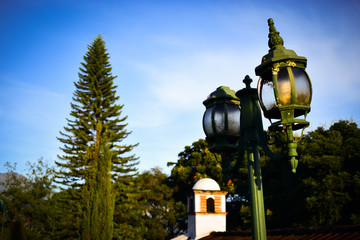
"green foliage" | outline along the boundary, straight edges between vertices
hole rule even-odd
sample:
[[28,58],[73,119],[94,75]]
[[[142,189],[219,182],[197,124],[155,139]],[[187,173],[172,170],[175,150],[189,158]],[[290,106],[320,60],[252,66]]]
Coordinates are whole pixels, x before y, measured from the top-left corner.
[[360,198],[358,181],[358,177],[360,172],[360,130],[355,123],[347,121],[340,121],[335,123],[327,130],[319,128],[308,135],[304,140],[304,147],[302,154],[301,159],[310,172],[307,178],[304,178],[303,182],[308,195],[305,200],[307,208],[312,216],[309,220],[309,224],[316,225],[351,224],[355,223],[356,216],[360,216],[360,212],[358,205]]
[[158,168],[153,168],[149,171],[146,171],[139,175],[139,181],[143,191],[143,200],[145,201],[143,218],[147,229],[144,239],[169,239],[177,236],[182,233],[181,229],[187,228],[180,225],[184,222],[180,220],[186,212],[186,206],[180,202],[175,202],[173,195],[173,190],[167,184],[168,176],[160,171],[162,170]]
[[81,63],[82,67],[79,74],[79,81],[75,83],[76,90],[73,99],[74,103],[71,103],[72,110],[70,114],[73,119],[68,119],[68,124],[64,128],[65,132],[59,132],[63,136],[59,139],[64,145],[63,149],[64,155],[58,157],[63,161],[56,162],[58,166],[64,169],[58,172],[57,177],[60,183],[73,188],[79,188],[86,175],[87,171],[86,167],[91,165],[95,160],[88,156],[89,149],[94,147],[98,130],[97,128],[100,122],[101,126],[100,138],[107,140],[112,156],[112,164],[111,169],[113,173],[113,178],[118,178],[124,173],[133,172],[137,163],[133,155],[128,157],[124,155],[132,150],[135,145],[120,145],[119,143],[131,133],[124,128],[128,125],[124,123],[127,117],[120,118],[122,106],[115,103],[119,98],[116,94],[114,82],[113,81],[116,77],[111,75],[111,66],[109,62],[109,55],[101,36],[98,36],[88,48],[88,51],[84,57],[85,63]]
[[360,130],[355,123],[347,121],[340,121],[335,123],[327,130],[321,127],[305,135],[303,140],[299,144],[298,148],[299,158],[299,164],[297,174],[291,174],[284,160],[276,161],[265,158],[263,171],[265,202],[266,207],[271,210],[272,214],[268,218],[268,227],[283,227],[303,225],[324,225],[347,224],[355,224],[359,223],[360,211],[358,207],[360,200],[360,186],[359,181],[360,163]]
[[[60,170],[56,174],[56,181],[64,187],[62,193],[58,198],[69,220],[65,231],[58,229],[64,239],[111,239],[114,231],[114,237],[118,239],[123,238],[133,238],[126,235],[122,229],[138,228],[128,221],[137,222],[129,216],[118,218],[124,211],[129,213],[139,205],[134,196],[134,189],[125,185],[132,183],[132,179],[137,173],[136,167],[138,163],[137,158],[133,155],[128,155],[136,145],[125,145],[120,143],[131,133],[125,129],[127,125],[125,121],[127,117],[121,117],[123,105],[119,105],[115,102],[120,98],[116,94],[114,82],[116,76],[112,76],[108,53],[103,40],[100,34],[88,47],[88,51],[84,57],[84,61],[81,65],[78,81],[74,83],[76,88],[71,106],[72,110],[66,126],[58,139],[63,145],[62,150],[63,154],[56,163]],[[62,223],[66,224],[66,218],[60,217]],[[113,216],[116,216],[114,225],[112,221]],[[115,202],[117,207],[113,207]]]
[[97,129],[97,138],[95,144],[94,149],[88,152],[93,156],[89,157],[95,161],[89,168],[88,174],[85,182],[84,193],[85,207],[83,212],[82,225],[82,230],[83,228],[81,239],[92,239],[97,240],[108,239],[112,239],[113,227],[113,222],[114,204],[115,196],[110,172],[111,170],[111,153],[109,149],[109,145],[105,141],[100,138],[101,129],[101,125],[99,122]]
[[186,197],[191,191],[193,185],[200,179],[208,177],[213,179],[219,183],[222,187],[222,170],[220,162],[217,161],[216,156],[209,151],[207,142],[203,139],[199,139],[190,146],[185,146],[184,151],[180,152],[178,161],[175,163],[168,163],[168,166],[174,165],[169,178],[170,184],[174,189],[175,199],[180,200],[185,203],[186,201]]
[[78,194],[79,190],[77,189],[67,188],[69,189],[63,189],[59,192],[55,192],[50,200],[53,208],[53,213],[51,216],[52,222],[56,222],[52,227],[51,239],[56,240],[63,240],[80,239],[81,230],[79,227],[81,224],[81,219],[82,210],[81,205],[77,199]]
[[10,233],[12,239],[50,239],[50,234],[52,227],[51,216],[53,212],[49,199],[51,196],[53,188],[53,176],[54,170],[50,167],[40,158],[35,164],[27,163],[28,170],[26,176],[15,173],[16,167],[15,165],[6,164],[8,171],[5,182],[3,184],[5,190],[1,192],[0,197],[5,203],[6,209],[2,216],[2,222],[4,225],[4,237]]
[[349,173],[345,172],[340,172],[327,175],[321,180],[317,181],[311,177],[304,179],[304,184],[310,189],[309,194],[305,199],[306,207],[312,212],[312,216],[309,220],[311,225],[327,225],[340,224],[343,212],[342,210],[351,200],[350,196],[348,192],[344,191],[346,186],[350,183],[350,177]]
[[142,220],[143,211],[143,207],[145,203],[142,197],[141,187],[139,183],[137,178],[132,176],[127,176],[120,181],[116,182],[114,188],[116,194],[114,216],[114,232],[113,239],[143,239],[143,236],[146,231],[146,228]]

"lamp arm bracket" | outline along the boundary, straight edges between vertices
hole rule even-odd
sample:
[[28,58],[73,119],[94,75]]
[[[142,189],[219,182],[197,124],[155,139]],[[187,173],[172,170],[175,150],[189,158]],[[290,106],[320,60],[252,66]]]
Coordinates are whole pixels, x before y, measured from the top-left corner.
[[[300,137],[299,137],[295,140],[298,142],[302,140],[304,135],[304,130],[310,125],[308,125],[304,127],[303,126]],[[304,117],[305,121],[308,113],[308,112],[307,110],[305,113],[305,119]]]
[[288,155],[284,153],[280,154],[277,154],[272,151],[269,147],[268,145],[267,136],[266,132],[262,131],[259,131],[259,144],[262,148],[264,150],[265,154],[269,156],[271,159],[276,160],[284,159]]

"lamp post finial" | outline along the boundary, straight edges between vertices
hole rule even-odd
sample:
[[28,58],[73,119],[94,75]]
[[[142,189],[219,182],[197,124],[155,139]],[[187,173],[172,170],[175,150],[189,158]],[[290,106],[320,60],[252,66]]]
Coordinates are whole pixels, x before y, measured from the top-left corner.
[[283,46],[284,42],[278,31],[276,29],[274,25],[274,22],[272,18],[269,18],[268,20],[269,32],[269,36],[268,34],[269,39],[268,44],[269,48],[272,49],[276,46],[281,45],[279,46]]
[[246,88],[251,88],[250,85],[253,80],[247,75],[246,75],[243,81],[246,85]]

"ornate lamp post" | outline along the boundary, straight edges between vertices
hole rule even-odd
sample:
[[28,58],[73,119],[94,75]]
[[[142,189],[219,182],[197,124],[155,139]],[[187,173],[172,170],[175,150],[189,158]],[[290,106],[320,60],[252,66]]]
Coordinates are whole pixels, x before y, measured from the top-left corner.
[[[293,131],[303,129],[309,125],[305,118],[310,109],[312,91],[310,79],[305,71],[307,61],[305,57],[297,56],[295,52],[284,48],[283,40],[275,29],[273,20],[269,18],[269,53],[262,58],[262,63],[255,70],[256,75],[260,76],[257,89],[250,87],[252,81],[248,75],[243,81],[246,87],[235,93],[227,87],[220,87],[203,102],[206,108],[203,119],[203,127],[212,152],[221,154],[223,156],[222,166],[228,168],[231,154],[238,153],[241,159],[247,151],[249,179],[251,198],[252,219],[253,239],[266,239],[265,213],[264,209],[262,179],[260,166],[259,147],[263,149],[267,155],[274,159],[288,157],[292,167],[292,171],[296,172],[297,160],[297,154],[296,150],[298,138],[294,136]],[[287,155],[276,155],[269,148],[267,144],[267,137],[263,130],[261,112],[258,101],[263,110],[264,116],[270,120],[271,124],[268,131],[277,132],[285,132],[287,137]],[[273,118],[277,121],[272,122]]]

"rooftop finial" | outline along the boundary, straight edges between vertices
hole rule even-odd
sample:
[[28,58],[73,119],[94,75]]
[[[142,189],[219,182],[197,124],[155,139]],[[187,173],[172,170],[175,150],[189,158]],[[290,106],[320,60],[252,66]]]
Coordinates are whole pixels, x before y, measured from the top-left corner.
[[272,18],[269,18],[268,21],[269,29],[269,33],[268,37],[269,37],[268,45],[270,49],[272,49],[276,46],[280,45],[283,46],[284,42],[279,33],[276,29],[274,25],[274,22]]

